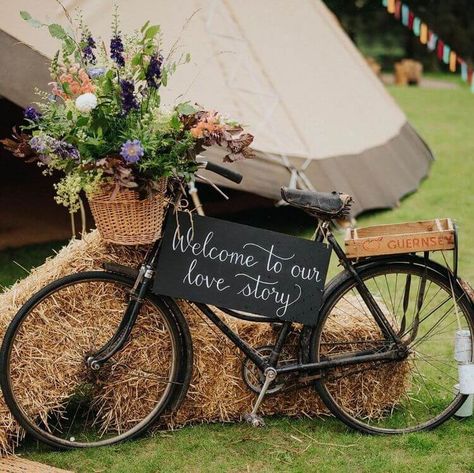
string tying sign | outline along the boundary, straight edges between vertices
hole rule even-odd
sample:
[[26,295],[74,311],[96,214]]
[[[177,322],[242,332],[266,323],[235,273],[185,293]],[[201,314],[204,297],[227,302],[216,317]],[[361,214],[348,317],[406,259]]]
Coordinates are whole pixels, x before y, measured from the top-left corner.
[[176,217],[170,217],[166,223],[157,264],[157,271],[153,288],[154,293],[237,310],[241,310],[283,320],[298,322],[308,325],[315,325],[319,311],[330,258],[330,250],[325,244],[208,217],[196,216],[191,217],[187,213],[179,212]]

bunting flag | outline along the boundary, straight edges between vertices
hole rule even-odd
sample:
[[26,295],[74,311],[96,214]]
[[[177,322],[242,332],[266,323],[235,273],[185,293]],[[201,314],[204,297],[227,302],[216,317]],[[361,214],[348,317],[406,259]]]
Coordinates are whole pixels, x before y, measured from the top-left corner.
[[404,3],[400,0],[382,0],[382,5],[387,9],[388,13],[392,14],[405,26],[412,31],[414,35],[418,37],[421,43],[426,46],[429,51],[434,52],[439,60],[448,66],[451,72],[455,72],[460,71],[462,80],[469,84],[472,92],[474,93],[474,70],[466,63],[464,59],[460,56],[435,33]]
[[431,31],[429,31],[429,35],[428,48],[430,51],[434,51],[436,49],[436,45],[438,40],[438,36],[434,33]]
[[461,76],[463,81],[467,82],[468,80],[468,67],[466,63],[465,62],[461,62]]
[[447,45],[445,43],[444,47],[443,56],[443,61],[445,64],[449,64],[450,58],[451,48]]
[[423,44],[427,44],[428,40],[428,28],[426,24],[424,23],[422,23],[420,29],[420,42]]
[[417,17],[414,18],[413,27],[413,32],[416,36],[420,36],[420,34],[421,20]]
[[438,39],[437,46],[437,56],[440,61],[444,60],[443,59],[444,49],[444,42],[440,39]]
[[400,19],[401,17],[401,5],[402,5],[400,0],[397,0],[395,6],[395,10],[394,14],[396,19]]
[[457,66],[457,56],[455,52],[451,51],[449,61],[449,68],[451,72],[456,72]]
[[404,26],[408,26],[409,22],[409,8],[405,5],[403,4],[401,8],[402,23]]

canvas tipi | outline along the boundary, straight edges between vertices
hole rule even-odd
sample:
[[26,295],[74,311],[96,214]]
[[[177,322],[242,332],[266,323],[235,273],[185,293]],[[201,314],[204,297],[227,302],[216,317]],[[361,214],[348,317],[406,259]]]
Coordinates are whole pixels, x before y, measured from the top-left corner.
[[[421,179],[426,176],[432,159],[431,152],[407,121],[406,117],[370,69],[331,13],[320,0],[135,0],[119,2],[123,32],[138,28],[147,20],[161,24],[165,40],[163,47],[166,52],[176,40],[180,51],[191,52],[192,62],[178,71],[167,88],[162,89],[164,101],[170,104],[189,98],[208,108],[223,111],[245,124],[255,136],[255,160],[234,165],[245,177],[239,188],[278,201],[280,185],[287,185],[324,191],[339,190],[354,195],[354,215],[368,209],[393,206],[402,196],[416,189]],[[64,23],[64,12],[54,0],[0,0],[0,94],[23,107],[35,99],[31,92],[34,86],[46,89],[48,80],[47,62],[58,46],[45,29],[34,29],[19,17],[19,10],[28,10],[35,18]],[[64,0],[64,6],[72,13],[77,6],[83,11],[83,18],[95,36],[101,36],[107,45],[110,37],[110,21],[113,5],[112,1]]]

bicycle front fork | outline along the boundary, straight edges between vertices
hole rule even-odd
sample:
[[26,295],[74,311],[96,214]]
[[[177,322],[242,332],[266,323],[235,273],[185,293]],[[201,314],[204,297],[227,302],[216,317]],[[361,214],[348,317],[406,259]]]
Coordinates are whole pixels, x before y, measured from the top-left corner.
[[99,370],[103,364],[115,354],[122,349],[129,337],[137,318],[152,279],[154,272],[150,264],[143,264],[140,268],[136,279],[134,285],[130,291],[128,304],[121,321],[116,331],[110,339],[97,351],[87,357],[86,362],[87,366],[94,370]]

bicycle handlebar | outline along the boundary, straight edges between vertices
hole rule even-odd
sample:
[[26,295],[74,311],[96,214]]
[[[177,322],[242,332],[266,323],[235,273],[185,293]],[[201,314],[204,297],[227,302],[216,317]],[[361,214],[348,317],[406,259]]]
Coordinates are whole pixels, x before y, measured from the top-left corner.
[[242,181],[243,176],[239,173],[231,169],[226,166],[222,166],[217,164],[213,162],[206,161],[201,163],[206,170],[210,171],[238,184]]

